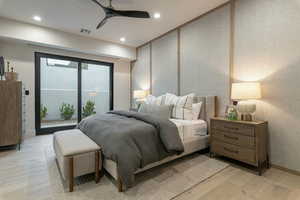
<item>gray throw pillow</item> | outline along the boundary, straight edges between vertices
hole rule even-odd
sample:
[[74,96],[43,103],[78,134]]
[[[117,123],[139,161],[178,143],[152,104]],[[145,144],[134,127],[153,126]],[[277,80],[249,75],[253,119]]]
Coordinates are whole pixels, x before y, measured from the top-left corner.
[[161,105],[149,104],[143,103],[140,107],[138,111],[139,112],[145,113],[166,119],[170,119],[171,117],[173,106],[174,105]]

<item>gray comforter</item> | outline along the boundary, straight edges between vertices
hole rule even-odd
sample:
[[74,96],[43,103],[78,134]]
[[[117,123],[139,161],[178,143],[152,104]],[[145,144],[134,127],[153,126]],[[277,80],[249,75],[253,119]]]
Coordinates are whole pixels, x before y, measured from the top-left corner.
[[102,147],[102,150],[105,157],[116,162],[118,167],[118,173],[125,186],[130,187],[134,184],[134,172],[148,164],[161,160],[167,156],[182,153],[184,150],[176,125],[168,120],[142,113],[122,111],[114,111],[106,114],[91,116],[81,121],[77,127],[100,146]]

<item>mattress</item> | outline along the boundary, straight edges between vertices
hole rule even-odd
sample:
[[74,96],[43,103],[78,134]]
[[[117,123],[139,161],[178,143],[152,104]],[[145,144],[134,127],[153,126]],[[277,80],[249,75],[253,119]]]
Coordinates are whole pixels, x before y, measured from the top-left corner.
[[207,134],[207,123],[203,120],[186,120],[174,119],[170,119],[170,121],[171,121],[177,126],[181,140],[184,142],[191,140],[196,139],[202,136],[206,136]]

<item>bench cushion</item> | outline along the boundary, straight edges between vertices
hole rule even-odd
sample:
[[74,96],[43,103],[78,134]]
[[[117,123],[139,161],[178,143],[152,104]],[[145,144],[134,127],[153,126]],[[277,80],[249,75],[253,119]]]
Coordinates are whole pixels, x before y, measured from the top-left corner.
[[60,149],[62,156],[66,157],[67,156],[72,156],[89,152],[100,150],[100,147],[93,141],[87,136],[79,130],[78,129],[74,129],[72,130],[60,131],[55,133],[54,135],[54,139],[57,143]]

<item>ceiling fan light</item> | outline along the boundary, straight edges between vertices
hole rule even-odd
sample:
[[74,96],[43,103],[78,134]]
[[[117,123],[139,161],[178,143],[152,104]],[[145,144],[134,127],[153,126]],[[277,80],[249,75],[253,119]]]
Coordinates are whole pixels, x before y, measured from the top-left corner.
[[126,40],[126,38],[125,37],[121,37],[120,40],[121,42],[125,42]]

